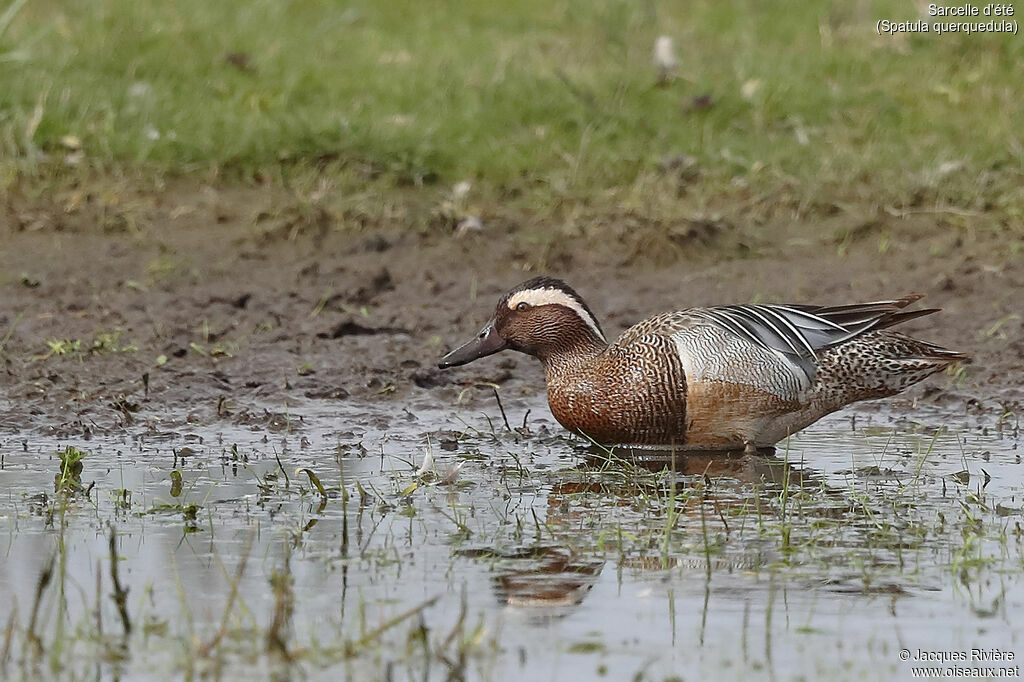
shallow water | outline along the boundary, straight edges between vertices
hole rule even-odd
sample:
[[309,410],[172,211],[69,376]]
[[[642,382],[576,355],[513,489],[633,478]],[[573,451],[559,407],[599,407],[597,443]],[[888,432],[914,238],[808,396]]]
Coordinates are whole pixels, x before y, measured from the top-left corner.
[[[213,420],[186,413],[141,419],[112,435],[72,422],[58,430],[39,428],[0,434],[0,518],[6,527],[0,562],[0,662],[3,677],[166,679],[193,673],[229,679],[270,667],[278,677],[445,678],[452,669],[474,679],[667,679],[910,679],[916,666],[1015,666],[1019,663],[1024,582],[1021,449],[1017,418],[992,412],[958,416],[922,408],[895,414],[876,404],[826,418],[769,456],[751,455],[632,462],[598,457],[555,425],[542,402],[505,400],[510,423],[520,424],[529,408],[528,430],[507,430],[493,399],[478,395],[473,407],[438,409],[435,398],[366,404],[312,402],[301,406],[234,406]],[[70,444],[86,452],[80,481],[90,492],[54,494],[57,454]],[[971,653],[971,648],[1014,654],[1015,661],[903,662],[899,650]],[[132,631],[127,637],[112,594],[110,528],[116,529],[117,567]],[[53,578],[36,599],[40,575],[53,559]],[[327,495],[320,495],[304,467],[316,474]],[[174,469],[182,474],[181,492],[171,490]],[[418,474],[429,451],[434,463]]]

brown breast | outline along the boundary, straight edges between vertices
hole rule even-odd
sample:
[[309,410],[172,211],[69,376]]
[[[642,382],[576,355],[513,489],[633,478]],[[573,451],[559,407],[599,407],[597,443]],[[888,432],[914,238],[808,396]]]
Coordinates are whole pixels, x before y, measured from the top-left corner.
[[613,345],[590,361],[582,363],[546,363],[548,398],[552,413],[565,428],[582,434],[602,444],[682,445],[686,438],[686,380],[674,344],[666,337],[653,337],[635,341],[625,346]]

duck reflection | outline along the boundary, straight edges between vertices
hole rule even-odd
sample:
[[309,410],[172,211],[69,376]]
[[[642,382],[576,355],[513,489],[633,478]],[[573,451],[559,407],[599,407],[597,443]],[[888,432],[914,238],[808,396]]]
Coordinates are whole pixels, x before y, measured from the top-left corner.
[[[638,497],[664,498],[674,483],[677,495],[700,485],[700,495],[687,497],[699,503],[730,507],[743,506],[754,495],[766,500],[776,496],[782,488],[828,490],[823,473],[802,465],[796,466],[778,455],[773,448],[755,451],[675,453],[655,450],[617,450],[613,452],[592,448],[577,466],[562,471],[563,479],[553,487],[548,499],[549,513],[571,497],[587,493],[603,495],[602,503],[609,503],[608,496],[618,497],[618,504],[632,505]],[[636,470],[663,475],[659,477],[638,476]]]
[[[682,522],[703,516],[726,525],[725,514],[751,511],[750,496],[760,497],[764,506],[784,488],[826,490],[822,473],[792,465],[771,450],[754,452],[677,454],[647,451],[609,453],[605,451],[589,452],[578,465],[561,471],[547,498],[546,528],[556,537],[571,537],[571,542],[497,550],[488,548],[462,549],[460,555],[495,561],[494,593],[500,603],[538,615],[565,616],[579,606],[598,580],[606,564],[604,549],[587,550],[573,549],[590,542],[577,542],[584,526],[597,514],[605,517],[610,507],[638,507],[657,501],[656,515],[662,517],[673,483],[677,497],[675,508]],[[666,557],[655,551],[652,555],[620,556],[618,566],[639,570],[661,570],[690,563],[685,557]],[[762,565],[774,559],[759,553],[749,562]],[[733,568],[747,559],[730,560],[719,557],[719,561]],[[692,567],[706,570],[703,556]],[[660,476],[639,476],[637,468]],[[685,493],[699,488],[699,494]]]
[[500,603],[513,607],[535,610],[553,615],[564,615],[581,602],[596,582],[606,562],[601,558],[574,553],[568,546],[538,545],[501,552],[487,549],[463,550],[459,553],[464,556],[495,559],[497,563],[493,583],[496,597]]

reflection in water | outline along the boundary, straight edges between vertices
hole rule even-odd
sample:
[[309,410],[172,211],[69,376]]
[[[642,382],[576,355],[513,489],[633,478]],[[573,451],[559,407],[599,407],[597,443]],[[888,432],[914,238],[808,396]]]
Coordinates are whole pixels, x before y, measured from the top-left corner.
[[[452,416],[417,405],[414,420],[396,419],[382,426],[355,408],[333,405],[329,414],[290,410],[301,431],[266,442],[263,427],[206,428],[182,423],[164,437],[96,434],[77,445],[86,451],[82,481],[96,487],[64,508],[54,502],[53,477],[67,442],[46,434],[0,440],[0,521],[6,525],[6,545],[0,557],[0,629],[10,635],[10,656],[0,642],[0,678],[16,679],[22,661],[33,664],[28,638],[39,577],[57,550],[51,586],[38,602],[37,633],[48,655],[80,679],[83,666],[96,664],[87,632],[119,633],[107,523],[117,526],[117,557],[133,629],[117,664],[100,663],[98,678],[154,676],[169,670],[195,675],[206,665],[259,679],[268,656],[296,662],[280,676],[376,678],[393,669],[395,678],[441,680],[464,665],[480,669],[482,679],[549,679],[557,675],[703,679],[767,677],[821,679],[821,670],[856,670],[859,661],[871,662],[869,677],[904,677],[890,647],[1006,646],[1024,606],[1019,459],[1017,437],[964,429],[952,436],[932,430],[848,429],[848,420],[823,421],[776,453],[684,453],[672,458],[645,450],[611,457],[583,453],[571,438],[464,431]],[[432,443],[435,467],[420,466]]]
[[[659,498],[669,494],[680,495],[693,504],[726,504],[732,507],[748,503],[756,495],[764,502],[774,500],[782,490],[810,490],[826,494],[834,490],[826,482],[824,473],[802,463],[797,467],[770,449],[754,453],[678,453],[674,455],[652,456],[649,451],[624,457],[590,452],[577,467],[561,472],[567,475],[573,472],[598,475],[581,480],[571,480],[555,484],[551,500],[557,500],[559,494],[568,495],[586,493],[617,495],[624,504],[638,496]],[[618,480],[620,485],[609,485],[609,480]]]
[[679,476],[727,477],[743,483],[757,483],[762,482],[781,483],[788,464],[777,456],[774,449],[768,448],[751,453],[741,451],[721,452],[683,452],[673,453],[665,451],[616,449],[611,455],[600,450],[591,449],[582,464],[592,469],[602,471],[617,465],[637,467],[654,473],[673,472]]
[[534,546],[500,553],[490,549],[460,549],[457,554],[470,558],[495,560],[494,588],[500,603],[514,607],[549,610],[551,615],[566,615],[570,607],[578,605],[585,597],[598,578],[605,564],[603,560],[577,555],[567,546]]
[[[643,506],[650,510],[648,525],[666,524],[669,516],[676,516],[669,531],[677,531],[681,517],[691,517],[702,523],[706,514],[712,514],[728,528],[723,513],[742,513],[750,504],[750,498],[758,496],[766,510],[782,488],[828,490],[820,473],[806,467],[795,467],[777,455],[772,448],[757,452],[652,454],[651,450],[609,456],[606,451],[591,450],[577,466],[559,471],[547,497],[546,528],[556,536],[574,540],[593,515],[607,516],[609,509]],[[475,548],[458,550],[458,556],[493,561],[494,589],[500,603],[549,615],[566,615],[582,603],[597,580],[606,562],[603,552],[574,550],[575,541],[566,544],[521,546],[513,549]],[[777,554],[757,552],[739,557],[724,557],[707,553],[696,557],[681,556],[666,546],[665,552],[621,554],[617,559],[618,567],[647,572],[678,568],[696,570],[710,579],[710,569],[753,570],[779,558]],[[705,583],[705,608],[710,593]],[[631,523],[626,532],[636,534]]]

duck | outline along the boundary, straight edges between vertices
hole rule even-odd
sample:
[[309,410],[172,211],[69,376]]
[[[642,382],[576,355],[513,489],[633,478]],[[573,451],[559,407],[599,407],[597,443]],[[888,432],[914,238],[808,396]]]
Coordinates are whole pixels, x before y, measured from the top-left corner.
[[923,296],[915,294],[896,299],[843,305],[742,304],[692,308],[654,315],[625,330],[615,343],[609,343],[592,309],[574,289],[560,279],[539,276],[514,287],[499,300],[494,313],[475,337],[442,357],[440,370],[460,366],[508,349],[536,357],[543,365],[550,411],[563,428],[600,446],[711,451],[768,449],[829,414],[855,402],[892,396],[968,356],[889,329],[901,323],[940,311],[936,308],[904,310]]

